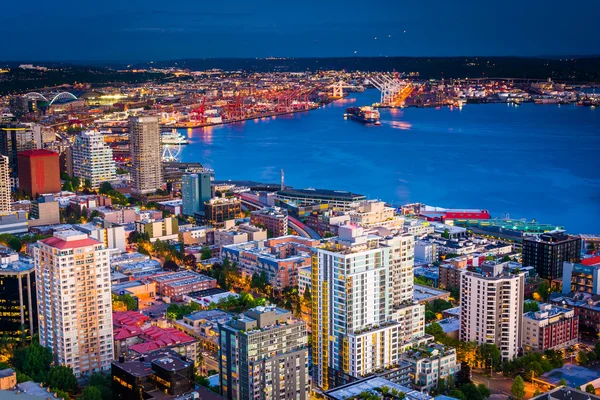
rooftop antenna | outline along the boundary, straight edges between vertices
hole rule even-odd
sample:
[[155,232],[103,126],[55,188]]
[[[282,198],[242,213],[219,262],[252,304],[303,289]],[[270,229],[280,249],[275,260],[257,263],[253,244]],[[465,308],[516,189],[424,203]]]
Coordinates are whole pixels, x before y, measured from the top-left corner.
[[284,190],[285,186],[284,181],[284,171],[282,168],[280,172],[281,180],[281,190]]

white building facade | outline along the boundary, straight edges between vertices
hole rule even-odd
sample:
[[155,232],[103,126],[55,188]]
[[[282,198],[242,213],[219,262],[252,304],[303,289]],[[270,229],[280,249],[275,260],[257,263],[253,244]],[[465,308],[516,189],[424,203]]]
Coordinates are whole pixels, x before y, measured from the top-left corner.
[[114,180],[116,176],[116,168],[112,149],[104,142],[104,138],[101,133],[94,131],[86,131],[79,134],[76,138],[72,148],[73,162],[73,172],[75,176],[79,177],[82,183],[86,180],[91,181],[91,187],[95,189],[100,187],[103,182]]
[[35,251],[35,256],[40,344],[51,349],[58,364],[71,366],[76,377],[87,376],[97,372],[110,370],[113,357],[113,336],[110,273],[108,249],[103,244],[81,232],[72,230],[56,232],[53,237],[39,241]]

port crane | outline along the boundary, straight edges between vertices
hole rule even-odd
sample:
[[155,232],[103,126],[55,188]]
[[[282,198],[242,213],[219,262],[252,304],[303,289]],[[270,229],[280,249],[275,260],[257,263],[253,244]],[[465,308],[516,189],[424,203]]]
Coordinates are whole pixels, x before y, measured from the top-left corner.
[[381,74],[369,78],[369,82],[375,86],[381,93],[381,98],[380,105],[388,107],[399,107],[403,106],[406,100],[414,90],[413,85],[409,82],[404,82],[394,75],[390,76],[389,74]]
[[351,85],[341,80],[340,81],[329,86],[328,87],[333,89],[332,96],[334,98],[343,98],[344,96],[344,89],[350,89],[356,91],[363,91],[364,87],[356,85]]

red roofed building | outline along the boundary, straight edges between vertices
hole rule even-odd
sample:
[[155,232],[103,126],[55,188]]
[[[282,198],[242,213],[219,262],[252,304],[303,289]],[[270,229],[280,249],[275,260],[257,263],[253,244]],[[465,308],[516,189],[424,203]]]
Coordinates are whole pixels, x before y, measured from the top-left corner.
[[[199,354],[197,347],[198,341],[194,338],[174,328],[161,328],[157,326],[142,326],[148,320],[143,318],[136,319],[135,312],[125,312],[121,313],[113,313],[114,324],[115,358],[119,359],[120,355],[131,356],[143,355],[155,350],[167,348],[175,351],[180,354],[197,363]],[[130,326],[122,323],[131,321]]]
[[581,264],[587,266],[592,266],[599,265],[600,263],[600,256],[596,256],[594,257],[586,258],[581,260]]
[[123,312],[113,312],[113,323],[116,327],[127,326],[136,326],[140,327],[149,320],[149,317],[140,312],[134,311],[125,311]]
[[33,198],[40,194],[49,193],[56,193],[61,191],[60,177],[59,156],[58,154],[48,150],[36,149],[38,150],[29,150],[19,153],[17,157],[19,188],[29,195]]

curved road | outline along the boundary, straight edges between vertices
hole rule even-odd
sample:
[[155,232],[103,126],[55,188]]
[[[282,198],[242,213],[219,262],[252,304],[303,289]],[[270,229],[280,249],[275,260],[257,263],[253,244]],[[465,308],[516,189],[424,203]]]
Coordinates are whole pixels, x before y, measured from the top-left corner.
[[[318,233],[295,218],[288,215],[288,223],[292,229],[298,232],[301,236],[314,239],[321,239]],[[240,198],[241,202],[247,207],[256,209],[260,209],[268,206],[268,205],[257,201],[241,194],[237,194],[236,197]]]

